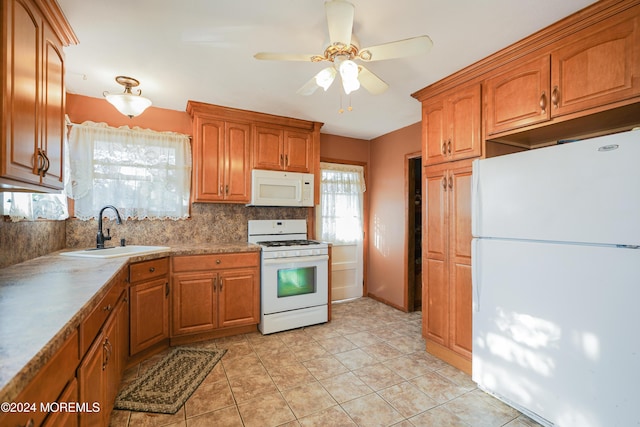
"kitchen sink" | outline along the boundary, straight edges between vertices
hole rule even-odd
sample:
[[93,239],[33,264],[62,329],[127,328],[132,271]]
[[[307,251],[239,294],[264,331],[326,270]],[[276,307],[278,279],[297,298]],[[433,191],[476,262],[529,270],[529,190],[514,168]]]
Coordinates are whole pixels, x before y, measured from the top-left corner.
[[122,246],[110,247],[102,249],[97,249],[95,248],[77,251],[63,252],[59,254],[63,256],[94,258],[111,258],[127,256],[132,256],[160,252],[168,252],[171,247],[163,246],[150,246],[131,245],[127,246]]

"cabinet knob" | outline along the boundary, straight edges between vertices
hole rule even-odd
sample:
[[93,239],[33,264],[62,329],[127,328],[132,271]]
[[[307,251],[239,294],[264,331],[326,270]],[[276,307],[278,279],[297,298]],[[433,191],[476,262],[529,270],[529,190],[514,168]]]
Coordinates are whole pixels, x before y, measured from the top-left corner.
[[154,267],[150,267],[149,270],[149,271],[153,273],[154,271],[155,273],[155,268]]
[[446,154],[446,141],[443,141],[441,148],[441,153],[444,157]]
[[220,258],[219,260],[218,258],[216,261],[216,264],[220,264],[221,262]]
[[449,139],[447,143],[447,149],[449,156],[451,153],[451,139]]
[[107,311],[107,312],[111,311],[112,307],[111,304],[106,305],[108,306],[103,307],[103,311]]
[[446,191],[447,187],[447,182],[446,177],[443,177],[442,180],[442,186],[444,191]]

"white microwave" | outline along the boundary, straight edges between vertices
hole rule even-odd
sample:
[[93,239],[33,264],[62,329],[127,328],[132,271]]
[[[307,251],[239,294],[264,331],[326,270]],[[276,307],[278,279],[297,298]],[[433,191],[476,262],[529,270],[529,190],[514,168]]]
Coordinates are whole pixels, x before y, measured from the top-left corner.
[[252,176],[251,201],[248,205],[253,206],[283,206],[310,207],[314,206],[314,174],[252,169]]

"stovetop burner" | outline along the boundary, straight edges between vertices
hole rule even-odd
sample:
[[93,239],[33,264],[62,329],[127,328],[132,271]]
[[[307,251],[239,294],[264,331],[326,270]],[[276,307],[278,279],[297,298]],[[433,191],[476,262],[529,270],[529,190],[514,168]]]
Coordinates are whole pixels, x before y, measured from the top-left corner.
[[267,247],[277,247],[298,246],[302,246],[317,245],[321,243],[313,240],[283,240],[281,241],[260,241],[256,243],[260,245]]

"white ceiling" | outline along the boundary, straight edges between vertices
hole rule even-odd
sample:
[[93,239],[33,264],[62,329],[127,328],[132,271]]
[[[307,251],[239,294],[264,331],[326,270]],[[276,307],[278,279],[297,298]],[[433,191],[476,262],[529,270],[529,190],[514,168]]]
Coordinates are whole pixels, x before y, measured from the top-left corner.
[[[425,34],[431,37],[435,45],[428,55],[368,63],[366,67],[388,83],[390,88],[381,95],[370,95],[362,88],[351,95],[352,111],[346,111],[350,98],[342,93],[337,80],[326,93],[320,89],[310,96],[299,95],[295,92],[327,63],[259,61],[252,57],[256,52],[322,53],[327,45],[328,35],[323,0],[57,0],[81,43],[66,48],[68,92],[101,98],[103,91],[121,92],[122,88],[113,80],[118,74],[140,79],[143,94],[151,99],[156,107],[184,111],[189,100],[322,122],[322,132],[368,140],[420,121],[420,104],[410,94],[523,38],[594,2],[589,0],[350,0],[355,6],[354,32],[362,48]],[[345,112],[339,113],[341,102]]]

